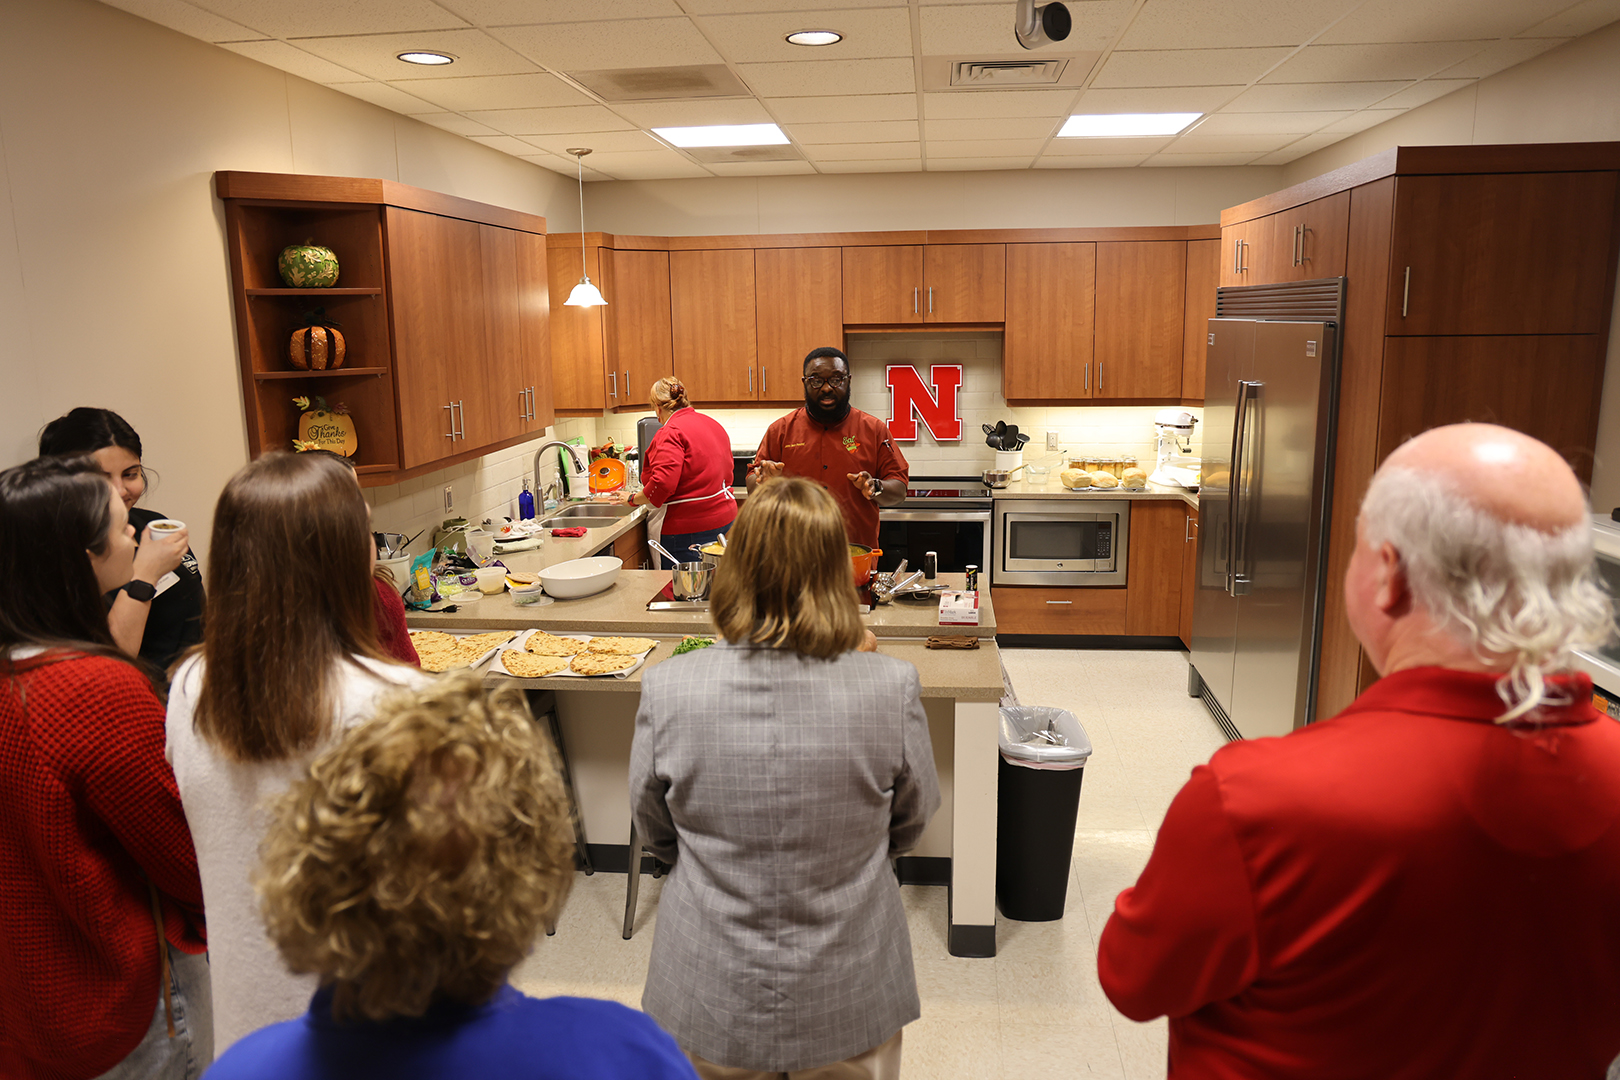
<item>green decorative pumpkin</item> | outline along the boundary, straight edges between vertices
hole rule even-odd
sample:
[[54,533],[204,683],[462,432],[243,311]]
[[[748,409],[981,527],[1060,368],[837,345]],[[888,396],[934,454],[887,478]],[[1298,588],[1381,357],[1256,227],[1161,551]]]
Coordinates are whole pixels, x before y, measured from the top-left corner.
[[303,245],[292,245],[283,249],[278,260],[278,270],[283,281],[291,288],[329,288],[335,284],[339,275],[339,265],[335,253],[328,248],[315,245],[310,241]]

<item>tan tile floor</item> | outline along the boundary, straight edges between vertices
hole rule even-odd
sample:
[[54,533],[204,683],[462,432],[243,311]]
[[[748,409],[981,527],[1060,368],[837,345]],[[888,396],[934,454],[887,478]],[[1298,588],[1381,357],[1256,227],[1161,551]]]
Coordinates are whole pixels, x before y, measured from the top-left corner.
[[[904,887],[923,1015],[905,1031],[904,1070],[914,1080],[1043,1080],[1060,1077],[1156,1080],[1165,1076],[1166,1023],[1137,1024],[1116,1013],[1101,992],[1095,969],[1095,941],[1119,891],[1133,882],[1146,860],[1166,807],[1192,768],[1225,743],[1202,703],[1185,695],[1186,655],[1177,651],[1004,650],[1005,663],[1021,703],[1069,708],[1082,720],[1095,748],[1084,779],[1065,919],[1047,924],[998,920],[998,956],[972,961],[949,956],[945,945],[946,889]],[[512,977],[516,986],[533,995],[575,994],[638,1004],[653,936],[660,883],[644,878],[634,938],[626,943],[620,936],[625,878],[615,873],[579,876],[555,936],[545,940]]]

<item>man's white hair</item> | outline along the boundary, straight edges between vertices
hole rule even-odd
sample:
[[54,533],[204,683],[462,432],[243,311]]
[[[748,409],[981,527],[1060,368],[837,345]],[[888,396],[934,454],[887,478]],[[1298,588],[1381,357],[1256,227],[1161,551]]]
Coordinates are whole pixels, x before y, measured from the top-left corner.
[[1398,552],[1414,600],[1446,631],[1488,663],[1509,665],[1497,689],[1508,709],[1496,722],[1505,723],[1529,714],[1548,697],[1544,676],[1571,668],[1575,649],[1603,644],[1613,633],[1614,606],[1595,573],[1591,524],[1587,520],[1553,533],[1503,521],[1475,505],[1440,475],[1399,467],[1381,469],[1374,477],[1360,508],[1367,541],[1372,548],[1387,542]]

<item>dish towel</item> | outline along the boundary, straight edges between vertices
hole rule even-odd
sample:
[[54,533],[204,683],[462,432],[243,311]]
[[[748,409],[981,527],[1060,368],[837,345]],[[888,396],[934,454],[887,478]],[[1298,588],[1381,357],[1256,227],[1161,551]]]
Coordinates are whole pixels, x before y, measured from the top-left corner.
[[576,538],[585,536],[587,531],[587,527],[573,527],[569,528],[558,528],[550,530],[553,537],[566,538]]

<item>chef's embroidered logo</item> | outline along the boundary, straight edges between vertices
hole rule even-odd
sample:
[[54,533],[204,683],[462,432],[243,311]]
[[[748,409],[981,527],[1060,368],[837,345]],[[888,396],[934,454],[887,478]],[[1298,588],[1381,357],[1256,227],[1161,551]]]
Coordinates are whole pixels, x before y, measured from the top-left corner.
[[851,454],[857,453],[860,449],[860,443],[852,436],[845,435],[842,441],[844,449]]

